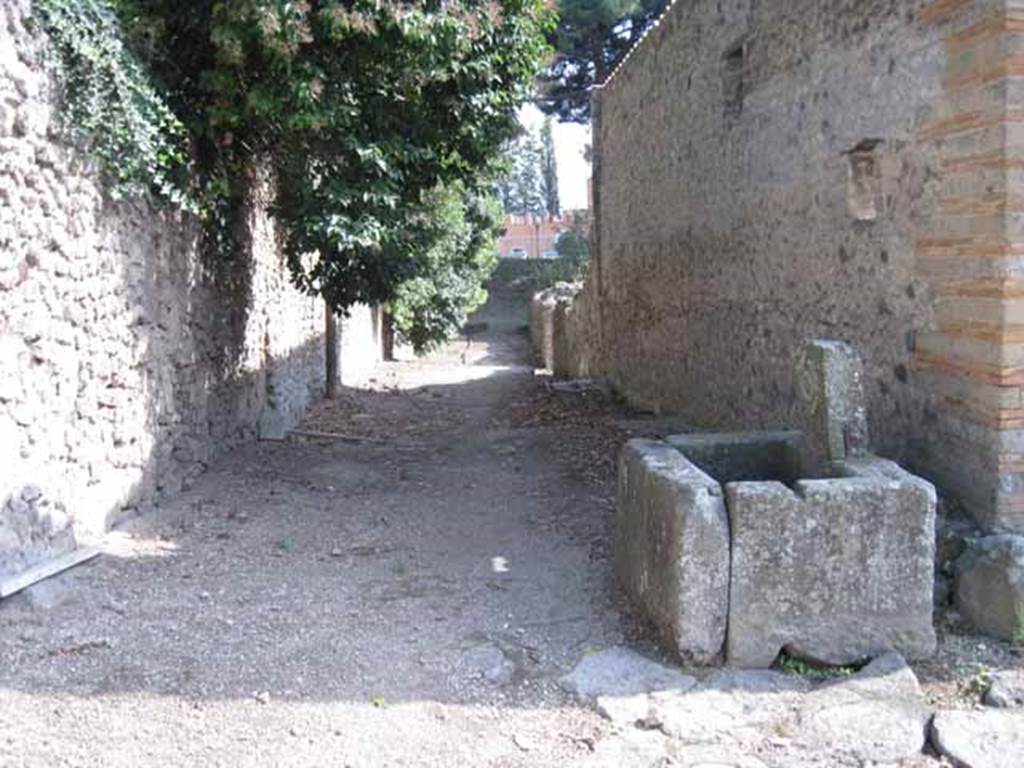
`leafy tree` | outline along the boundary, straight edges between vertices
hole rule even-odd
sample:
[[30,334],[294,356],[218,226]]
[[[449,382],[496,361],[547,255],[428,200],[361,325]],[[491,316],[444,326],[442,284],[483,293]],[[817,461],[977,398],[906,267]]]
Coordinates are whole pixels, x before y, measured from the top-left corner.
[[446,340],[464,324],[468,315],[485,301],[487,295],[482,285],[497,263],[496,239],[501,230],[502,209],[492,194],[470,191],[459,184],[446,188],[438,188],[429,195],[428,207],[424,214],[424,225],[430,229],[434,241],[425,254],[427,269],[421,275],[402,282],[389,308],[398,338],[419,350],[429,349]]
[[558,237],[555,244],[555,249],[559,257],[571,260],[581,265],[585,265],[589,259],[589,245],[587,239],[580,233],[573,229],[562,232]]
[[556,217],[560,215],[557,168],[551,122],[547,119],[537,135],[525,130],[505,149],[505,172],[499,175],[495,185],[496,193],[506,213],[519,216],[527,215]]
[[538,289],[551,287],[559,283],[580,281],[584,279],[589,265],[590,254],[588,242],[582,231],[582,222],[578,219],[573,222],[573,228],[562,232],[555,241],[555,249],[559,257],[544,261],[542,267],[535,277],[534,283]]
[[504,157],[504,173],[499,176],[496,184],[497,192],[506,213],[516,215],[540,215],[544,212],[546,205],[543,175],[543,155],[542,148],[535,135],[523,131],[517,138],[506,146]]
[[551,117],[546,117],[540,131],[541,186],[547,215],[553,218],[559,217],[561,212],[558,185],[558,175]]
[[514,168],[516,195],[514,202],[514,213],[541,215],[545,207],[545,201],[542,172],[542,149],[535,136],[528,133],[519,143],[519,147]]
[[[266,164],[277,178],[273,211],[282,225],[285,253],[295,284],[343,312],[356,303],[383,304],[394,301],[404,283],[431,278],[438,232],[430,216],[443,214],[435,197],[442,188],[472,197],[491,184],[501,149],[517,132],[515,111],[527,96],[546,54],[550,16],[543,0],[472,0],[460,3],[347,0],[84,0],[87,4],[117,10],[132,47],[187,134],[187,153],[194,161],[187,187],[208,225],[211,247],[230,260],[235,228],[256,166]],[[103,87],[78,55],[66,62],[101,91]],[[40,0],[52,8],[73,10],[82,0]],[[126,141],[145,154],[147,137],[139,130]]]
[[665,7],[667,0],[558,0],[559,21],[550,38],[557,51],[556,59],[540,78],[542,95],[537,105],[546,113],[555,116],[562,122],[588,122],[590,117],[590,92],[593,86],[604,82],[615,66],[640,38]]

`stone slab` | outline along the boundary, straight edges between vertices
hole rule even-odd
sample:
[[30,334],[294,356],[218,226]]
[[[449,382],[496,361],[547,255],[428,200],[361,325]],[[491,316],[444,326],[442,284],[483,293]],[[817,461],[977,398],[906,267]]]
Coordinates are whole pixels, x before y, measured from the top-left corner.
[[985,710],[981,711],[944,711],[936,714],[931,725],[931,740],[937,751],[961,768],[1020,768],[1024,763],[1024,710]]
[[654,694],[647,724],[667,734],[679,754],[693,754],[699,746],[725,754],[772,755],[770,764],[790,766],[853,766],[900,763],[919,755],[925,743],[929,716],[916,678],[900,655],[891,654],[877,660],[855,675],[813,688],[806,679],[774,672],[729,670],[717,673],[691,692]]
[[625,446],[620,457],[615,542],[615,569],[619,583],[642,617],[654,627],[665,646],[687,663],[708,664],[720,659],[726,631],[730,553],[728,521],[720,485],[664,441],[632,440]]
[[534,294],[530,301],[529,316],[530,334],[539,363],[543,368],[554,371],[555,367],[555,316],[560,302],[568,302],[571,307],[571,300],[579,290],[579,286],[567,283],[559,283],[554,286]]
[[686,691],[698,684],[695,678],[653,661],[627,648],[616,647],[585,656],[571,672],[559,681],[564,689],[583,700],[596,705],[601,714],[614,722],[632,724],[647,717],[649,710],[649,696],[656,693]]
[[920,753],[925,745],[930,712],[927,708],[916,677],[903,658],[897,654],[888,654],[875,660],[854,676],[821,686],[802,700],[798,714],[794,742],[812,752],[830,751],[861,764],[895,763]]
[[769,667],[783,649],[796,656],[825,664],[847,664],[896,650],[911,658],[929,657],[937,645],[932,624],[936,495],[933,487],[886,460],[870,457],[835,464],[837,478],[799,481],[793,490],[778,482],[744,482],[727,484],[726,493],[732,542],[732,550],[727,657],[733,667]]
[[529,323],[531,339],[534,351],[538,361],[544,368],[550,368],[550,328],[551,314],[556,304],[555,300],[550,295],[550,291],[540,291],[532,296],[529,308]]
[[863,364],[858,354],[849,344],[828,340],[815,340],[805,345],[797,362],[794,377],[798,396],[802,406],[804,423],[803,428],[813,461],[821,466],[831,462],[866,455],[869,442],[866,400],[863,383]]
[[572,315],[574,308],[575,295],[563,295],[558,298],[552,317],[551,366],[551,370],[556,378],[571,378],[574,374],[572,362],[573,354],[571,338],[571,331]]

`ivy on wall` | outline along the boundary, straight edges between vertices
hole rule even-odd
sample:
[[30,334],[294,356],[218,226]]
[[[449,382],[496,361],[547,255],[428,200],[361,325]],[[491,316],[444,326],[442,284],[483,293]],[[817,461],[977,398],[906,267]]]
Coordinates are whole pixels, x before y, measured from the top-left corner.
[[111,5],[103,0],[34,0],[35,17],[52,40],[52,61],[64,90],[65,106],[65,127],[73,138],[87,143],[91,151],[100,161],[115,198],[150,193],[182,209],[195,210],[196,199],[188,190],[188,160],[186,152],[186,129],[155,88],[142,66],[124,45],[119,21]]
[[[423,348],[451,331],[453,321],[480,300],[480,283],[486,276],[489,257],[480,246],[494,234],[495,221],[471,214],[485,205],[503,146],[517,131],[516,109],[528,95],[548,51],[545,36],[552,20],[544,0],[470,0],[460,3],[365,0],[36,0],[36,16],[52,38],[73,134],[89,139],[118,192],[147,190],[177,206],[198,212],[206,221],[211,249],[228,257],[238,210],[256,163],[269,164],[277,185],[272,211],[282,226],[285,253],[295,286],[322,297],[340,313],[357,303],[389,305],[402,323],[398,331]],[[452,237],[452,210],[460,210],[460,237]]]

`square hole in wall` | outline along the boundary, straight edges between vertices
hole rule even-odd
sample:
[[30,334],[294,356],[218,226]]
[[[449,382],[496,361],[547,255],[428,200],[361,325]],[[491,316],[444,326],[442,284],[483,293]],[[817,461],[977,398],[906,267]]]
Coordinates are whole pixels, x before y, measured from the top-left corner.
[[724,114],[727,119],[734,119],[742,115],[746,85],[746,68],[747,42],[743,40],[732,47],[725,53],[723,63],[723,88]]
[[881,177],[877,149],[882,143],[882,139],[865,139],[846,152],[848,167],[848,188],[847,195],[850,214],[858,221],[874,221],[878,215],[878,208],[881,195]]

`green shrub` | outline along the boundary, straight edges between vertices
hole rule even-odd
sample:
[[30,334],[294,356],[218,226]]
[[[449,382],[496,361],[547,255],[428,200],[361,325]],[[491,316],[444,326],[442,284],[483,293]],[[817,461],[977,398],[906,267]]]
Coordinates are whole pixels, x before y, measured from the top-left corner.
[[501,227],[501,207],[490,193],[469,192],[459,184],[449,188],[440,188],[433,193],[424,221],[429,231],[423,238],[431,243],[419,263],[418,274],[400,283],[390,310],[397,338],[412,345],[418,353],[435,347],[457,334],[469,315],[486,301],[487,294],[483,286],[497,264],[496,239]]
[[67,96],[66,124],[75,136],[88,139],[118,194],[150,192],[200,214],[207,227],[207,248],[227,270],[234,268],[247,198],[257,166],[269,166],[276,184],[271,213],[277,218],[293,283],[343,313],[356,303],[391,305],[401,335],[422,349],[449,335],[467,310],[483,300],[481,281],[490,265],[493,230],[480,189],[492,185],[502,149],[518,130],[516,111],[526,98],[549,50],[546,38],[553,18],[545,0],[502,0],[460,3],[415,3],[372,0],[187,0],[35,0],[36,18],[52,39],[59,78]]

